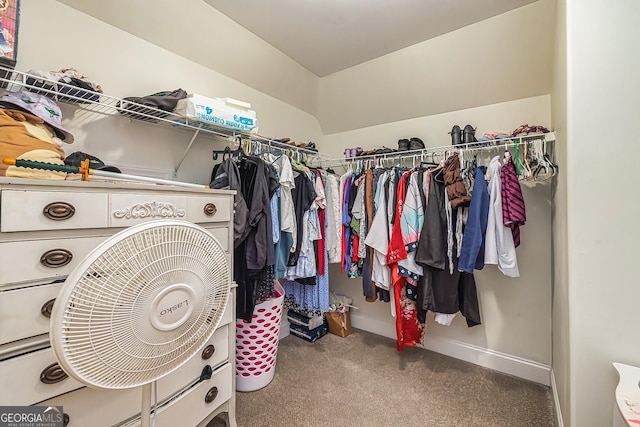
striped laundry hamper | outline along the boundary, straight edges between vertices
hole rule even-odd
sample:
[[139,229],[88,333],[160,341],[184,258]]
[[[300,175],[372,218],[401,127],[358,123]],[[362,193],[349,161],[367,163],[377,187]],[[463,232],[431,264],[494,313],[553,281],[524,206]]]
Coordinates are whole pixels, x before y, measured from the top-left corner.
[[251,322],[239,318],[236,323],[236,390],[243,392],[256,391],[268,385],[272,380],[275,374],[276,361],[285,290],[277,281],[274,286],[275,296],[255,306]]

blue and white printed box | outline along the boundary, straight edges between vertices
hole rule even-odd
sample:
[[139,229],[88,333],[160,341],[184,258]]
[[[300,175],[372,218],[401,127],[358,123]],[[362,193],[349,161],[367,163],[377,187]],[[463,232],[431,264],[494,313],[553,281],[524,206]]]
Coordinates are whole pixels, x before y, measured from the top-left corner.
[[190,94],[188,97],[180,100],[174,112],[180,115],[206,123],[210,123],[214,125],[246,132],[257,133],[258,127],[256,112],[250,109],[251,104],[241,101],[229,98],[211,98],[196,94]]

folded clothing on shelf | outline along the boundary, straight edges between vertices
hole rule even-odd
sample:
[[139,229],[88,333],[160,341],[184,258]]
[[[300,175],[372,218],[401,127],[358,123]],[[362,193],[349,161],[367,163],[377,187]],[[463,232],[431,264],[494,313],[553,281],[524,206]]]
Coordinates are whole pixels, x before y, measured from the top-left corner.
[[309,329],[314,329],[324,324],[325,320],[323,315],[318,315],[311,317],[305,315],[294,311],[290,309],[287,314],[287,318],[291,324],[303,326]]
[[72,68],[55,71],[30,70],[26,82],[28,90],[48,97],[57,101],[73,103],[99,102],[102,89],[100,85],[91,82],[77,70]]
[[290,326],[290,333],[309,342],[313,343],[327,334],[328,332],[327,325],[323,324],[313,329],[310,329],[304,326],[292,323]]
[[157,122],[157,118],[166,118],[169,114],[175,110],[179,100],[186,98],[188,93],[184,90],[179,88],[175,90],[159,92],[147,96],[139,97],[126,97],[118,103],[119,112],[123,115],[138,120],[150,122]]

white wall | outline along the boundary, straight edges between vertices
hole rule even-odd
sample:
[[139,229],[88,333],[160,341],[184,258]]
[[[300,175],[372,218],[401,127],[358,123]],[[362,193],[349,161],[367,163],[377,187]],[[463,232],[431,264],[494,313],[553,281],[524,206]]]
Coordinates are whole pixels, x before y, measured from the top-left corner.
[[[27,1],[21,3],[20,33],[17,69],[24,71],[31,69],[56,70],[66,67],[74,67],[102,86],[106,94],[118,97],[147,95],[163,90],[171,90],[181,87],[187,91],[213,97],[230,97],[250,102],[258,114],[261,134],[276,137],[287,136],[299,141],[320,140],[322,133],[314,116],[219,73],[89,16],[54,0],[42,0],[37,2]],[[76,143],[64,147],[67,154],[76,151],[84,151],[97,156],[107,163],[151,169],[150,173],[173,170],[185,151],[193,133],[121,119],[89,114],[84,111],[65,107],[63,111],[64,124],[76,135]],[[178,173],[178,180],[208,184],[213,163],[211,149],[223,146],[226,142],[199,135]]]
[[552,263],[553,285],[553,310],[552,314],[553,336],[553,353],[552,362],[557,415],[563,418],[560,425],[571,426],[570,363],[570,335],[569,312],[570,307],[569,292],[569,278],[567,228],[567,187],[568,175],[572,172],[567,166],[567,100],[566,19],[566,0],[557,0],[556,5],[556,28],[554,68],[554,78],[552,94],[552,124],[558,142],[555,147],[556,161],[560,170],[553,190],[552,219],[552,237],[553,259]]
[[194,61],[266,94],[270,95],[310,113],[315,114],[318,77],[281,52],[201,0],[114,0],[105,1],[91,0],[59,0],[62,2],[187,59]]
[[551,68],[553,48],[553,0],[542,0],[409,47],[320,79],[318,97],[318,114],[324,133],[328,134],[435,114],[541,95],[549,94],[551,87]]
[[635,130],[640,114],[640,105],[637,98],[640,93],[640,57],[636,54],[640,35],[637,19],[640,14],[640,2],[624,0],[609,1],[583,0],[566,2],[567,27],[567,172],[568,254],[569,278],[568,291],[570,330],[570,408],[570,425],[577,427],[610,425],[617,375],[610,363],[619,362],[640,366],[640,343],[638,331],[640,307],[640,289],[636,272],[640,229],[635,222],[640,216],[640,203],[637,196],[636,166],[640,153],[639,139]]
[[[458,317],[451,327],[439,326],[429,316],[427,330],[429,335],[455,340],[462,347],[473,346],[492,352],[502,353],[546,365],[551,365],[551,302],[550,181],[532,188],[522,185],[527,211],[527,223],[522,229],[522,244],[518,250],[518,255],[521,277],[517,279],[506,278],[493,266],[486,266],[484,270],[476,274],[483,325],[468,329],[462,318]],[[323,146],[335,156],[340,156],[342,147],[360,146],[365,149],[386,146],[397,148],[397,139],[404,137],[421,137],[428,147],[451,145],[450,137],[447,133],[455,123],[463,126],[468,123],[478,127],[477,135],[492,131],[510,132],[523,123],[550,126],[550,97],[547,95],[381,125],[325,136]],[[332,267],[330,284],[333,291],[355,297],[359,310],[352,312],[352,316],[357,317],[358,326],[368,328],[384,335],[394,335],[393,322],[388,304],[379,302],[367,303],[362,296],[362,281],[357,279],[349,279],[341,274],[339,267]],[[503,153],[505,149],[499,148],[493,154]],[[427,346],[432,338],[427,336]]]

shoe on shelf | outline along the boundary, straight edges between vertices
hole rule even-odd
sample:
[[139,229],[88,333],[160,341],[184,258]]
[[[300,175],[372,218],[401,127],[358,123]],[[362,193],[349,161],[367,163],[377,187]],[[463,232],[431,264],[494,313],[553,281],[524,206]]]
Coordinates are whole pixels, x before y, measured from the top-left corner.
[[458,145],[462,143],[462,132],[461,128],[457,125],[454,125],[451,130],[450,133],[452,140],[452,145]]
[[375,150],[375,154],[386,154],[396,152],[398,151],[384,146],[382,148]]
[[464,128],[463,133],[462,139],[462,143],[466,144],[469,143],[477,142],[477,140],[475,136],[475,130],[472,126],[467,124]]
[[417,150],[424,149],[425,145],[423,141],[420,138],[414,137],[410,139],[409,150]]
[[398,142],[398,151],[408,151],[409,149],[410,143],[409,139],[400,139]]
[[297,147],[305,149],[311,151],[317,152],[317,150],[315,146],[315,143],[311,142],[307,142],[309,143],[302,143],[297,145]]

